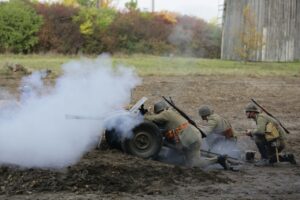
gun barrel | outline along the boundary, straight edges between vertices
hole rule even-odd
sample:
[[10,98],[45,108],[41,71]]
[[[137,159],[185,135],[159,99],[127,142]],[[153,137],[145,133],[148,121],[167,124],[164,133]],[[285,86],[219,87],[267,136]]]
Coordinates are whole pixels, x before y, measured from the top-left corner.
[[105,118],[98,117],[84,116],[76,115],[66,114],[65,117],[66,119],[70,119],[85,120],[101,120]]

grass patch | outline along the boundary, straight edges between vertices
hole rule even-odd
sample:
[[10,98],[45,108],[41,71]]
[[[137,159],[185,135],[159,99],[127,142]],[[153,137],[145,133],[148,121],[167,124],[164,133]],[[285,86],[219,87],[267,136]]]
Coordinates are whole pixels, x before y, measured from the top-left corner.
[[[236,75],[247,76],[251,75],[258,76],[300,76],[300,63],[298,62],[283,63],[265,62],[245,63],[234,61],[226,61],[218,59],[185,58],[181,57],[164,57],[145,55],[121,56],[119,55],[112,58],[115,65],[120,64],[127,66],[131,66],[135,68],[139,75],[145,76],[150,75],[158,75],[162,76],[167,75],[209,75],[213,74],[222,75]],[[18,63],[32,70],[49,69],[57,75],[61,73],[61,65],[71,60],[77,59],[81,58],[78,56],[48,55],[0,55],[0,73],[4,71],[4,65],[7,63]]]

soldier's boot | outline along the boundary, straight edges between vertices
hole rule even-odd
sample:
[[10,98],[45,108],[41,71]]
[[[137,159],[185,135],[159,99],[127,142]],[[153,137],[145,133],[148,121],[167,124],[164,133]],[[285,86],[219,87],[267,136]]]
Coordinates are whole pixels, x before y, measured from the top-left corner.
[[217,162],[226,170],[229,170],[230,169],[230,165],[227,160],[227,155],[220,155],[218,158]]
[[286,160],[287,161],[294,165],[298,164],[297,163],[293,154],[288,154],[283,156]]
[[[279,162],[289,162],[294,165],[297,164],[297,163],[293,154],[287,154],[283,155],[279,155]],[[276,156],[272,156],[270,159],[270,163],[272,164],[277,162],[277,160]]]

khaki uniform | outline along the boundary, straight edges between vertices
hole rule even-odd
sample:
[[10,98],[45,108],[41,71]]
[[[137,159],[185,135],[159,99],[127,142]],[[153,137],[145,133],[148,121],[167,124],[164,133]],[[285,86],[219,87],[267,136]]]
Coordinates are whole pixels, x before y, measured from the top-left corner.
[[234,134],[231,126],[229,122],[217,114],[212,114],[207,117],[208,123],[208,125],[203,128],[203,131],[208,135],[212,133],[221,135],[226,137],[226,130],[227,132],[230,128],[232,132],[232,135],[229,137],[233,137]]
[[[273,148],[271,142],[276,142],[277,149],[280,153],[285,147],[286,134],[282,127],[278,124],[276,120],[266,114],[260,113],[258,115],[257,113],[255,120],[257,127],[252,132],[253,137],[254,135],[254,139],[263,158],[267,159],[274,155],[275,151],[274,146]],[[272,141],[267,141],[266,138],[266,128],[268,123],[272,122],[276,127],[279,133],[279,137],[276,139]]]
[[[200,156],[201,136],[199,131],[195,127],[190,124],[187,124],[187,126],[179,131],[178,132],[178,136],[179,140],[176,146],[184,152],[186,160],[186,164],[191,167],[204,167],[212,163],[215,163],[217,159],[209,159],[211,160],[201,159]],[[145,115],[145,119],[155,122],[156,124],[163,125],[166,131],[170,131],[175,130],[179,127],[189,122],[176,112],[169,109],[170,110],[165,110],[157,114],[151,115]]]

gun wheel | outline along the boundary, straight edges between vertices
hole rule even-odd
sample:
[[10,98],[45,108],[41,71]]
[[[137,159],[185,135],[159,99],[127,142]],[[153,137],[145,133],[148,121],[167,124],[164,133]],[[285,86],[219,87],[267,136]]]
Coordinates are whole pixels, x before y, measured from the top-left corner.
[[153,123],[149,122],[144,122],[136,126],[133,130],[133,136],[130,138],[125,139],[123,143],[122,144],[122,149],[127,153],[140,157],[148,159],[149,158],[156,158],[161,149],[162,145],[162,137],[161,137],[159,128]]

